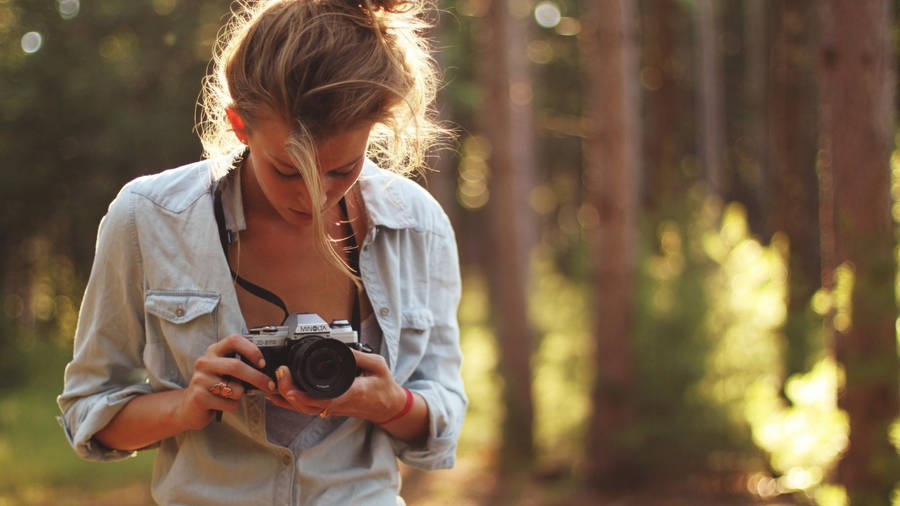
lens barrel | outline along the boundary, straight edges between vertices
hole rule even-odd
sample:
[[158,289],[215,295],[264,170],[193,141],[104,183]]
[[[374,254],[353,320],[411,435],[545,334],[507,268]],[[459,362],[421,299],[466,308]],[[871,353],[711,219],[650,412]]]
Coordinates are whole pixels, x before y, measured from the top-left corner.
[[293,344],[289,353],[289,365],[295,383],[311,397],[322,399],[328,399],[338,397],[349,389],[357,373],[357,365],[353,354],[345,344],[335,339],[318,336],[307,336]]

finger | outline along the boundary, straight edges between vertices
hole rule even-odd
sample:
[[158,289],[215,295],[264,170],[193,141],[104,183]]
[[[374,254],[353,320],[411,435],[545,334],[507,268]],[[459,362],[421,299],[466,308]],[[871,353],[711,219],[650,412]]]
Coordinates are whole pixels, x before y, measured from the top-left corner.
[[285,399],[292,403],[298,402],[301,393],[294,383],[289,370],[286,366],[281,366],[276,370],[277,388],[278,393]]
[[238,358],[204,355],[197,360],[195,364],[195,369],[213,377],[224,378],[229,377],[246,382],[265,392],[271,392],[275,385],[267,375],[244,362]]
[[231,380],[229,381],[225,381],[225,387],[222,389],[221,396],[228,399],[238,400],[242,398],[245,390],[242,383],[238,381]]
[[239,334],[231,334],[223,339],[209,346],[208,351],[218,356],[226,356],[236,352],[246,360],[259,368],[263,368],[265,364],[262,353],[259,348],[245,337]]
[[238,409],[240,402],[234,399],[229,399],[216,395],[210,394],[210,398],[204,407],[209,410],[214,411],[222,411],[233,412]]
[[359,368],[371,372],[381,375],[389,372],[385,359],[381,355],[370,353],[366,353],[351,349]]
[[294,409],[306,413],[317,413],[324,408],[318,405],[323,401],[308,396],[305,392],[298,389],[294,383],[289,370],[286,366],[281,366],[276,370],[276,374],[278,381],[277,390],[281,397]]

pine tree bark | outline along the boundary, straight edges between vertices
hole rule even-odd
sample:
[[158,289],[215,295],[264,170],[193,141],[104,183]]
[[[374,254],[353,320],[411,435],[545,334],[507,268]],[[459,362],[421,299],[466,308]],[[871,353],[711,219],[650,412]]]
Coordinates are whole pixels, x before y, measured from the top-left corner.
[[895,323],[897,315],[894,290],[895,262],[893,254],[895,229],[891,214],[889,161],[895,116],[894,102],[895,64],[890,33],[893,26],[893,10],[890,0],[827,0],[823,5],[822,113],[823,117],[820,169],[826,180],[821,201],[834,204],[829,210],[832,214],[822,223],[833,222],[833,264],[847,266],[854,273],[848,321],[833,320],[835,356],[845,372],[845,386],[839,397],[839,406],[848,413],[850,421],[849,447],[838,466],[837,479],[846,488],[851,504],[891,504],[891,491],[900,477],[896,453],[888,440],[888,428],[898,415],[898,361]]
[[725,171],[724,137],[725,133],[725,115],[722,68],[719,40],[719,28],[717,8],[718,0],[696,0],[694,4],[698,37],[699,66],[698,71],[698,114],[700,122],[700,158],[710,192],[724,197],[728,191]]
[[532,81],[524,51],[528,19],[516,19],[509,10],[508,1],[491,1],[486,18],[486,63],[490,67],[482,69],[486,92],[484,115],[487,127],[485,133],[491,144],[488,214],[490,219],[484,243],[490,245],[488,279],[490,287],[492,312],[499,345],[499,369],[504,383],[502,396],[505,413],[501,429],[500,472],[506,474],[529,470],[534,460],[532,383],[530,366],[534,332],[528,317],[528,264],[536,233],[536,220],[528,205],[528,194],[533,185],[535,165],[530,93]]
[[[679,82],[677,69],[678,51],[677,22],[682,13],[679,4],[670,0],[647,0],[642,10],[643,56],[642,83],[645,93],[644,127],[647,132],[643,139],[646,156],[646,170],[642,188],[643,207],[651,211],[664,212],[672,202],[681,199],[685,186],[684,179],[680,173],[680,164],[686,150],[684,132],[689,130],[689,115],[685,110],[684,90]],[[690,142],[695,137],[689,132]]]
[[589,459],[587,468],[591,483],[601,487],[625,486],[633,479],[630,452],[622,446],[620,437],[633,418],[634,368],[630,343],[633,328],[634,266],[638,204],[637,192],[640,169],[640,142],[638,117],[639,87],[637,80],[634,3],[629,0],[609,0],[585,5],[582,55],[587,84],[586,103],[590,128],[584,145],[587,192],[599,215],[599,225],[592,233],[595,298],[596,380],[593,387],[587,446]]
[[767,148],[767,88],[768,44],[767,13],[770,3],[758,0],[746,1],[743,6],[744,34],[744,100],[746,104],[744,142],[743,150],[747,167],[737,172],[741,175],[741,197],[747,207],[747,213],[750,229],[755,235],[767,237],[772,233],[769,229],[770,189],[770,175]]
[[770,228],[786,236],[789,247],[788,272],[787,318],[784,327],[787,343],[785,361],[785,377],[808,370],[816,345],[814,341],[815,328],[810,302],[820,283],[822,268],[820,249],[816,160],[819,124],[814,58],[817,36],[814,23],[807,22],[817,17],[817,0],[778,0],[772,3],[771,19],[773,36],[769,82],[769,135],[768,142],[772,176],[770,189],[772,197]]

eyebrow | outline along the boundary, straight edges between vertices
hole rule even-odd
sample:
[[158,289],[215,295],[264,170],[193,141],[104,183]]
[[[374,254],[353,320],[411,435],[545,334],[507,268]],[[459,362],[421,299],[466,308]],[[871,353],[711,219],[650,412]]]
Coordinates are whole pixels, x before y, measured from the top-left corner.
[[[343,169],[348,168],[354,165],[360,161],[365,155],[360,155],[360,156],[349,162],[343,165],[328,170],[327,172],[337,171]],[[292,167],[292,164],[284,161],[274,156],[270,153],[268,153],[271,158],[276,162],[284,166],[288,167]]]

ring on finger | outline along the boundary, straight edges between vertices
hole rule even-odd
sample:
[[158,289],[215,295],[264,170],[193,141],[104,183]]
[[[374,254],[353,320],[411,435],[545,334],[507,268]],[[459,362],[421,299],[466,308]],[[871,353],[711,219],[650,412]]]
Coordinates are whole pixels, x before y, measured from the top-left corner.
[[233,394],[233,389],[226,383],[228,382],[220,381],[208,387],[208,390],[211,394],[223,397],[228,397]]
[[318,415],[321,418],[327,418],[329,415],[329,409],[326,407],[321,410]]

